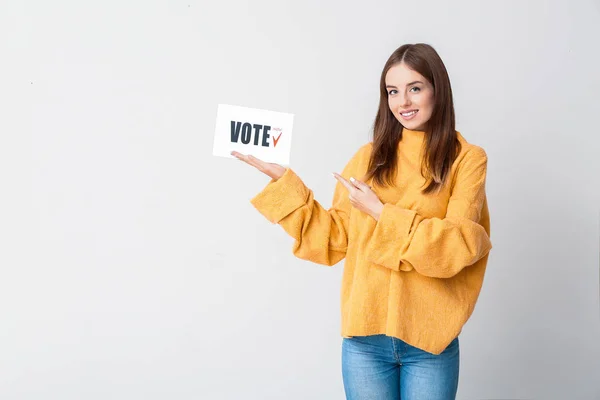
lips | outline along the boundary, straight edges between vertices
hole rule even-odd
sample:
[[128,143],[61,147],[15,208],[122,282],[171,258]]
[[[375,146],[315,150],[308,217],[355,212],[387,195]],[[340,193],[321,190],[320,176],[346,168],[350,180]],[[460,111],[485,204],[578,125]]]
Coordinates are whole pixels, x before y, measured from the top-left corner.
[[418,110],[414,110],[407,110],[400,113],[400,115],[403,119],[408,120],[413,118],[418,112]]

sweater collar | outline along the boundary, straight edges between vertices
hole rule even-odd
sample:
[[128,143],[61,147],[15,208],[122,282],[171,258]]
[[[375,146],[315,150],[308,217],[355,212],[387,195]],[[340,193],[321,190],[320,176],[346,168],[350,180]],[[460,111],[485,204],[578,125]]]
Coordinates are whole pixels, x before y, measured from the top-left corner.
[[419,147],[424,143],[426,133],[424,131],[412,130],[403,127],[402,132],[402,138],[400,143],[406,146],[412,147],[415,146]]

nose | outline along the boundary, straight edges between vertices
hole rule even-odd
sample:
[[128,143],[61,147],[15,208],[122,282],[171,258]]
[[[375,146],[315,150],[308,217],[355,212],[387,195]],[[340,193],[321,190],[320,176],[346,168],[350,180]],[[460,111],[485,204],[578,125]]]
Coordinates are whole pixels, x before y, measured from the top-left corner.
[[404,108],[406,108],[411,104],[410,97],[408,94],[404,93],[400,93],[399,100],[399,104]]

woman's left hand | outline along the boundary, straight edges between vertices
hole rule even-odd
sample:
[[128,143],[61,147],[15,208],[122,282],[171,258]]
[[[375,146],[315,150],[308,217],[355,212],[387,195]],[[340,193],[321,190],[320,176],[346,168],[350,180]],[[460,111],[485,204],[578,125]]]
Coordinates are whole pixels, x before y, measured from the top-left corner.
[[378,220],[384,206],[370,186],[365,183],[351,177],[349,181],[337,173],[333,173],[334,177],[345,187],[349,190],[349,198],[352,206],[363,212],[364,212],[371,216],[376,220]]

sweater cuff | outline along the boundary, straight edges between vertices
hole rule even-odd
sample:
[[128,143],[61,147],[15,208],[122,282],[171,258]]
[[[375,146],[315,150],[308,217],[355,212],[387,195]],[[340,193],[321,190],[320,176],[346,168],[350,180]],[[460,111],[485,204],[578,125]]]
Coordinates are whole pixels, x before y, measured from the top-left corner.
[[412,225],[417,213],[412,210],[401,208],[389,203],[385,203],[372,235],[366,248],[366,258],[372,262],[397,271],[401,270],[408,271],[414,269],[410,264],[401,264],[401,255],[408,243]]
[[277,180],[272,179],[263,190],[250,200],[251,204],[264,216],[272,223],[277,223],[297,209],[305,205],[310,192],[301,179],[288,167],[284,174]]

